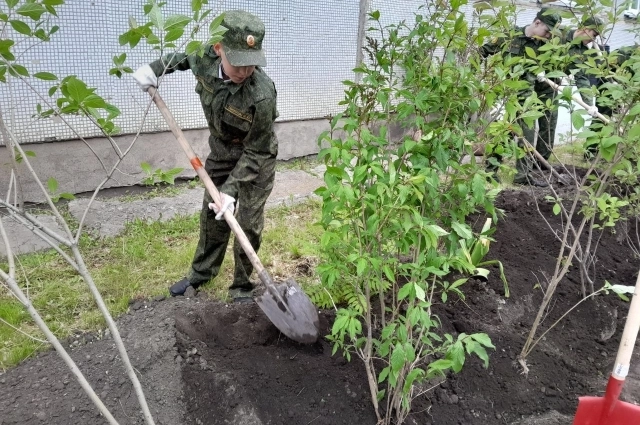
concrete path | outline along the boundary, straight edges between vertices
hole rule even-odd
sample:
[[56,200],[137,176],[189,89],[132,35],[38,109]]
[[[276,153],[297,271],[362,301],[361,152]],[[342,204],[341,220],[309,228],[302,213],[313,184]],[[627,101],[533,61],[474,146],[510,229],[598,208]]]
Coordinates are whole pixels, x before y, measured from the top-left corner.
[[[127,223],[137,219],[153,221],[157,220],[164,221],[180,216],[185,216],[198,213],[201,208],[204,188],[191,189],[186,187],[178,195],[167,197],[158,197],[146,200],[124,201],[118,198],[99,198],[94,201],[85,219],[85,226],[102,237],[116,236],[123,231]],[[276,173],[274,188],[267,202],[267,208],[283,205],[291,205],[305,200],[314,195],[314,190],[323,185],[322,176],[324,172],[324,165],[309,172],[298,170],[287,170]],[[23,225],[4,215],[2,220],[14,253],[20,254],[48,249],[49,245]],[[69,202],[69,211],[76,221],[80,221],[89,203],[89,198],[79,198]],[[34,214],[44,225],[61,235],[63,231],[52,215],[44,214]],[[6,247],[0,242],[0,258],[6,257]]]

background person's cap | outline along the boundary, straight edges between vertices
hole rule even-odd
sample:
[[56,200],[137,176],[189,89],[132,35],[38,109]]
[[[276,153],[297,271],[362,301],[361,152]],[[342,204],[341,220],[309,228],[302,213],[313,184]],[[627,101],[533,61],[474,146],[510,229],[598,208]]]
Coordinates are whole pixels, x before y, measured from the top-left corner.
[[562,17],[556,12],[552,10],[554,9],[544,7],[546,8],[541,8],[541,10],[537,13],[536,18],[538,19],[549,27],[549,30],[553,30],[556,26],[562,22]]
[[262,43],[265,32],[265,27],[262,21],[256,16],[250,13],[240,10],[226,11],[221,25],[227,29],[223,36],[222,45],[226,56],[230,64],[234,66],[266,66],[266,59],[262,50]]
[[588,18],[581,24],[583,28],[591,29],[595,30],[598,35],[600,35],[604,28],[604,21],[598,17],[592,16]]

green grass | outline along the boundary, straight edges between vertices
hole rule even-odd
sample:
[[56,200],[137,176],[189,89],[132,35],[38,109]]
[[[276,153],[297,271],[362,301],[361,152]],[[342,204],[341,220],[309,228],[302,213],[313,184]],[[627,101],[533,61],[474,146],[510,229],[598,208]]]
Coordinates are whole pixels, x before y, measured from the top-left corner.
[[297,158],[285,161],[278,161],[276,165],[276,171],[297,170],[301,170],[309,172],[319,165],[324,164],[318,160],[316,155],[312,155],[310,156]]
[[[123,234],[115,238],[97,239],[83,236],[80,246],[85,262],[111,313],[117,316],[127,311],[130,299],[142,299],[168,293],[167,287],[185,275],[189,268],[198,239],[198,214],[188,217],[179,217],[169,221],[148,223],[137,221],[129,224]],[[45,321],[59,338],[66,338],[78,333],[97,330],[106,326],[85,284],[77,273],[54,251],[18,256],[16,276]],[[262,245],[259,255],[265,267],[276,280],[292,277],[303,286],[316,282],[315,272],[321,228],[315,224],[320,218],[320,203],[315,200],[289,207],[281,207],[267,210]],[[44,339],[23,307],[7,291],[0,295],[0,318],[11,325],[0,322],[0,369],[11,367],[48,345],[28,337],[25,333],[39,339]],[[201,288],[213,297],[225,299],[233,274],[232,242],[230,243],[220,275]],[[6,271],[6,264],[0,264]]]
[[571,142],[554,147],[553,154],[550,159],[551,164],[555,164],[562,163],[566,165],[571,165],[584,168],[589,168],[589,163],[584,158],[583,140]]

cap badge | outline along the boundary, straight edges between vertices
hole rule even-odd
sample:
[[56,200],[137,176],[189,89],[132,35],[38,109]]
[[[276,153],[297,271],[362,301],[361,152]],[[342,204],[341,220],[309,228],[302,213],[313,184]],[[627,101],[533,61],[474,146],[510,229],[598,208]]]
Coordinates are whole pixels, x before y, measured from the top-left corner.
[[253,35],[248,35],[246,40],[249,47],[253,47],[255,44],[255,39]]

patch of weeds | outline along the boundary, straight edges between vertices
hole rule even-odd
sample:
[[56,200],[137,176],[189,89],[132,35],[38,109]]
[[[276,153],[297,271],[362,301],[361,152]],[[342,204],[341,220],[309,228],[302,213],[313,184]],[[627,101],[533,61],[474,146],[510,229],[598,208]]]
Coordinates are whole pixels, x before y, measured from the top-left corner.
[[167,185],[158,185],[160,184],[154,186],[147,191],[141,193],[124,195],[118,198],[119,201],[127,203],[132,202],[143,200],[148,200],[160,197],[174,197],[178,196],[182,193],[184,189],[180,186],[165,184]]
[[312,170],[323,163],[317,159],[317,155],[312,155],[310,156],[302,157],[284,161],[278,161],[276,167],[276,171],[302,170],[308,172]]
[[588,168],[589,166],[588,161],[585,160],[584,155],[583,140],[578,140],[571,143],[562,144],[554,147],[552,155],[549,162],[553,164],[561,163],[566,165],[570,165],[583,168]]

